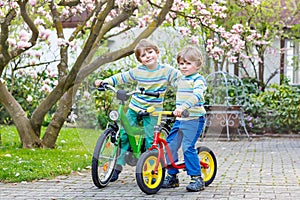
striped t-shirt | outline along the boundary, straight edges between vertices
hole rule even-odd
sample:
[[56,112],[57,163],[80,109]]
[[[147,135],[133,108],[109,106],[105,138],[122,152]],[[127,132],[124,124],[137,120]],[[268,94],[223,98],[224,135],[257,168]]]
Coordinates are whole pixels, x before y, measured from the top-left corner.
[[205,79],[199,74],[198,73],[188,76],[183,76],[179,79],[178,80],[176,84],[177,85],[176,102],[176,108],[180,107],[181,109],[186,110],[186,108],[189,112],[189,117],[187,118],[177,118],[180,119],[184,119],[186,120],[201,116],[204,116],[206,112],[203,105],[205,101],[204,98],[205,91],[207,87]]
[[157,68],[153,70],[149,70],[147,67],[142,65],[125,72],[119,73],[108,78],[103,81],[104,82],[114,85],[126,84],[127,83],[137,82],[137,88],[145,88],[145,91],[150,92],[158,92],[161,94],[158,98],[140,94],[135,94],[133,95],[129,104],[129,108],[130,108],[137,112],[141,110],[145,110],[152,105],[156,110],[163,110],[163,102],[166,90],[168,85],[170,84],[174,86],[174,84],[177,79],[181,74],[178,70],[172,67],[158,64]]

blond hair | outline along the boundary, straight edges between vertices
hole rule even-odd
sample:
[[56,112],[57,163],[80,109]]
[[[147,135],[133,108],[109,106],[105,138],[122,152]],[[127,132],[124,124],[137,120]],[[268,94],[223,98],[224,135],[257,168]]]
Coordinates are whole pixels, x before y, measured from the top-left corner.
[[178,64],[181,60],[185,60],[190,62],[194,64],[195,66],[200,68],[201,67],[203,63],[203,59],[201,51],[197,48],[193,46],[188,46],[183,49],[177,54],[177,62]]
[[134,50],[135,55],[138,61],[141,62],[140,57],[143,52],[144,51],[148,49],[152,49],[156,51],[156,53],[159,53],[159,49],[158,46],[151,41],[147,39],[143,39],[139,41],[139,42],[136,46]]

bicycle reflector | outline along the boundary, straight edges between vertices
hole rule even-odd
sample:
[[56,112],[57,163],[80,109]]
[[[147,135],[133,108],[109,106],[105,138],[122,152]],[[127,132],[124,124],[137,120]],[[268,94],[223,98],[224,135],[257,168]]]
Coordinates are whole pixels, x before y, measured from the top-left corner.
[[112,110],[109,114],[109,118],[114,121],[116,121],[119,117],[119,115],[117,111],[116,110]]

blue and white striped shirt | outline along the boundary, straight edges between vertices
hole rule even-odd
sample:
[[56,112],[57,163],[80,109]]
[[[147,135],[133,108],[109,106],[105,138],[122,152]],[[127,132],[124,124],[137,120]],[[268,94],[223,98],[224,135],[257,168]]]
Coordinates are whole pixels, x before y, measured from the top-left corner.
[[156,110],[163,110],[163,102],[167,87],[170,83],[173,87],[175,82],[181,74],[180,71],[172,67],[158,64],[157,68],[153,70],[149,70],[146,66],[140,66],[131,69],[125,72],[119,73],[108,78],[102,81],[114,85],[126,84],[127,83],[137,82],[137,88],[145,88],[145,91],[150,92],[158,92],[161,94],[158,98],[145,95],[137,94],[133,95],[129,104],[129,108],[130,108],[137,112],[141,110],[145,110],[152,105]]
[[205,91],[207,87],[206,84],[204,77],[197,73],[189,76],[183,76],[179,79],[178,80],[176,84],[177,85],[176,102],[176,108],[180,107],[181,109],[186,110],[186,108],[189,112],[189,117],[187,118],[183,118],[186,120],[197,117],[202,116],[204,116],[206,112],[203,105],[205,101],[204,98]]

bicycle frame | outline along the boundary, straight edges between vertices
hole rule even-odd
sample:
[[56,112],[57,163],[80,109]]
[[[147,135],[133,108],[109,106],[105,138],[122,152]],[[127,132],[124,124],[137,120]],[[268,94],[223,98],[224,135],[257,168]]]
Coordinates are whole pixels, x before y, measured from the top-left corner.
[[[110,85],[106,84],[105,84],[98,88],[101,90],[109,89],[115,92],[118,100],[120,100],[120,103],[118,107],[118,112],[119,116],[117,120],[113,120],[116,125],[117,123],[117,130],[119,134],[123,134],[123,132],[120,133],[120,127],[122,126],[128,136],[129,143],[132,151],[137,158],[140,156],[141,152],[141,148],[143,144],[144,134],[144,128],[141,126],[132,126],[128,120],[125,113],[125,101],[127,101],[132,94],[138,93],[150,96],[158,97],[160,93],[154,92],[147,92],[143,89],[145,88],[140,88],[140,91],[134,91],[127,93],[127,91],[123,90],[118,90],[114,87]],[[119,140],[117,140],[116,145],[119,145]],[[135,136],[139,136],[137,140]],[[116,128],[113,124],[111,127],[115,127]],[[108,127],[110,124],[112,123],[108,123]]]
[[[135,166],[143,151],[142,146],[144,142],[144,128],[137,123],[137,126],[133,126],[127,118],[125,112],[125,102],[130,99],[131,96],[135,94],[140,94],[149,96],[158,97],[160,93],[156,92],[147,92],[144,88],[140,88],[136,90],[128,92],[124,90],[118,90],[112,85],[106,83],[102,83],[97,89],[99,91],[112,90],[116,94],[116,98],[120,101],[117,110],[112,110],[109,114],[110,121],[107,124],[106,128],[103,132],[99,137],[95,146],[92,161],[92,166],[91,170],[92,174],[92,179],[94,183],[98,188],[102,188],[107,186],[112,179],[114,173],[116,169],[116,165],[118,157],[121,151],[120,146],[122,134],[128,135],[129,145],[131,148],[131,152],[126,152],[125,156],[125,160],[128,165]],[[143,117],[149,115],[143,115],[146,113],[141,111],[137,115],[137,121],[140,121]],[[124,131],[120,131],[121,129],[121,125],[124,129]]]
[[[165,168],[167,168],[167,169],[172,167],[178,169],[183,169],[186,167],[184,162],[181,162],[175,163],[173,159],[171,151],[166,140],[160,137],[161,125],[160,126],[161,123],[162,115],[172,115],[172,111],[158,111],[152,112],[151,108],[146,110],[148,111],[147,112],[151,113],[151,115],[158,116],[158,119],[157,124],[154,129],[154,137],[152,146],[148,149],[151,150],[156,149],[158,152],[158,159],[157,159],[155,164],[154,173],[157,173],[158,168],[160,161],[162,161]],[[200,161],[201,168],[202,167],[206,169],[210,167],[208,164],[202,161]],[[167,165],[166,161],[164,147],[166,150],[166,152],[171,164]]]
[[[129,142],[133,153],[137,156],[142,152],[140,150],[143,143],[144,135],[144,129],[143,127],[131,126],[126,116],[126,114],[124,110],[124,102],[121,102],[118,108],[118,112],[120,116],[119,119],[118,124],[123,127],[128,136]],[[135,135],[139,135],[138,139],[137,141]],[[123,133],[124,132],[120,133],[123,134]]]

